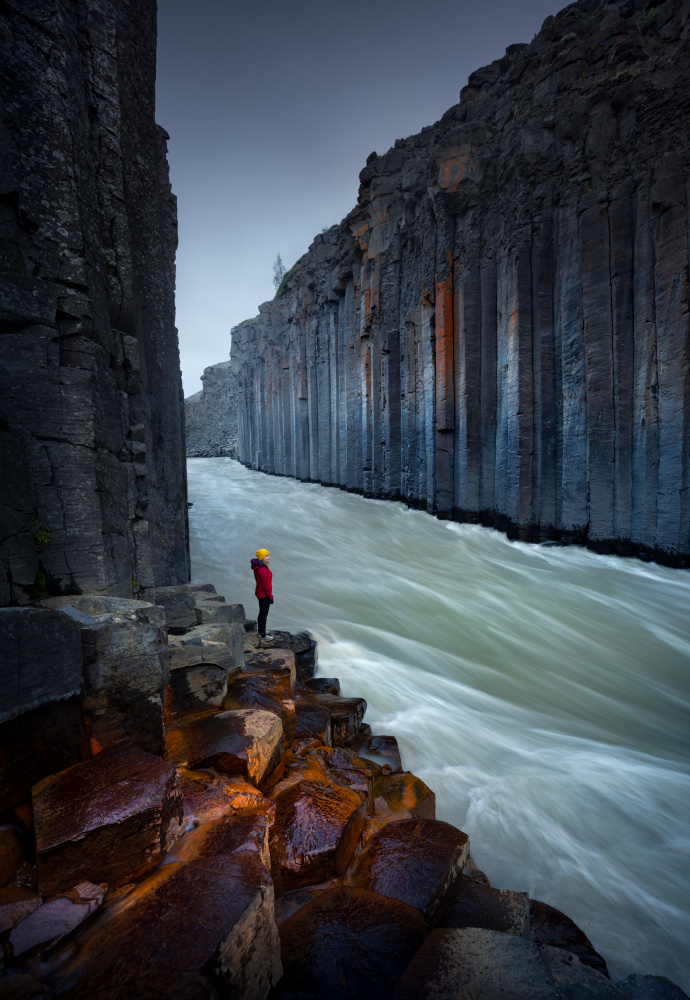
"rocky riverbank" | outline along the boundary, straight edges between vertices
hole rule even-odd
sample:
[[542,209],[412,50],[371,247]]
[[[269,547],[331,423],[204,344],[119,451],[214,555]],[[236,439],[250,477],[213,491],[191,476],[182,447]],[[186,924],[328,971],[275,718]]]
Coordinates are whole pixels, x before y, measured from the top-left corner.
[[2,801],[0,917],[1,997],[138,998],[270,998],[288,1000],[445,996],[463,998],[622,998],[682,1000],[683,992],[659,977],[634,976],[614,987],[604,960],[570,919],[522,891],[493,888],[472,862],[468,835],[435,817],[434,792],[404,767],[394,735],[372,733],[364,721],[366,701],[341,695],[338,679],[315,676],[317,646],[307,633],[276,632],[262,642],[239,604],[227,604],[210,584],[158,588],[147,601],[81,596],[44,600],[31,607],[0,609],[0,624],[13,644],[15,690],[27,690],[29,662],[38,677],[49,659],[54,668],[13,710],[0,728]]

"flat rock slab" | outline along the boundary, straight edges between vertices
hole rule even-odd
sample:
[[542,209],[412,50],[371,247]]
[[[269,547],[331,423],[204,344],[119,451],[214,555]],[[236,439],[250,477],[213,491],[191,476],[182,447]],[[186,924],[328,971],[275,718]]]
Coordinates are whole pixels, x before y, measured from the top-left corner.
[[279,764],[284,754],[283,731],[280,719],[274,713],[258,710],[235,710],[210,715],[167,730],[168,758],[175,763],[194,769],[201,768],[211,768],[222,773],[242,776],[257,786],[261,786],[265,780]]
[[283,671],[288,671],[290,686],[289,697],[294,697],[296,685],[296,673],[295,654],[291,649],[271,648],[258,650],[249,654],[245,655],[243,669],[247,673]]
[[484,929],[470,928],[466,929],[439,929],[432,931],[406,970],[395,993],[395,1000],[622,1000],[624,995],[603,976],[578,962],[575,957],[545,946],[539,946],[519,936]]
[[374,836],[368,848],[348,874],[346,884],[376,892],[389,897],[399,899],[415,907],[427,916],[431,915],[448,888],[463,869],[469,852],[469,836],[451,825],[440,821],[411,819],[390,823]]
[[60,940],[70,934],[92,913],[100,907],[107,889],[107,885],[95,885],[89,882],[78,884],[70,893],[52,899],[36,908],[23,920],[14,927],[9,936],[9,945],[14,958],[30,954],[35,957],[41,952],[56,945]]
[[189,629],[184,635],[169,636],[170,671],[202,664],[212,664],[224,670],[228,675],[242,668],[244,653],[244,630],[240,624],[202,624]]
[[166,864],[178,862],[191,862],[199,859],[230,855],[242,851],[249,850],[259,855],[262,863],[267,870],[270,866],[269,835],[272,813],[258,813],[237,815],[232,813],[216,820],[204,823],[191,830],[175,844],[166,859]]
[[8,887],[0,890],[0,934],[12,928],[36,909],[42,902],[42,898],[30,889],[18,887]]
[[43,780],[33,788],[33,799],[39,890],[44,896],[67,890],[80,882],[88,881],[116,886],[141,877],[158,863],[183,832],[183,798],[177,773],[171,765],[134,744],[124,741],[89,760]]
[[496,889],[460,874],[447,891],[443,899],[434,914],[431,922],[434,927],[452,927],[456,928],[473,927],[493,930],[530,938],[530,919],[529,898],[527,893]]
[[66,953],[66,963],[50,975],[49,984],[58,995],[67,992],[71,1000],[92,1000],[103,997],[112,1000],[127,1000],[160,997],[195,1000],[214,995],[206,986],[209,980],[221,996],[262,1000],[281,975],[280,946],[273,908],[273,887],[257,852],[249,849],[163,866],[128,895],[122,907],[114,907],[113,915],[79,937],[77,954]]
[[361,832],[366,822],[366,805],[360,794],[344,786],[317,781],[301,780],[275,795],[276,817],[271,839],[272,870],[281,878],[285,890],[321,882],[345,872],[353,856]]
[[295,993],[338,1000],[349,1000],[354,997],[386,999],[391,996],[397,982],[427,933],[424,921],[416,910],[397,900],[389,899],[364,890],[336,887],[320,893],[281,925],[281,937],[284,972],[278,997]]
[[576,955],[580,962],[593,968],[604,975],[609,976],[605,960],[596,950],[584,933],[571,918],[555,908],[541,901],[529,899],[530,915],[530,936],[534,942],[562,949]]

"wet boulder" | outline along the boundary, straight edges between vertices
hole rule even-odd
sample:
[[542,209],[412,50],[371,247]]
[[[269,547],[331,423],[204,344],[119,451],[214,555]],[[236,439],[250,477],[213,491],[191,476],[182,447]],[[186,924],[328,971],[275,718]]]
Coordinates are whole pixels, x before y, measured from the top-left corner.
[[165,864],[134,889],[110,917],[79,935],[76,950],[67,950],[52,960],[48,983],[58,995],[68,993],[70,1000],[94,1000],[95,996],[115,1000],[153,1000],[162,996],[169,1000],[206,1000],[220,996],[263,1000],[281,975],[280,944],[274,914],[273,886],[259,855],[250,845],[219,854],[202,852],[192,860]]
[[304,885],[319,883],[345,872],[354,854],[359,837],[366,822],[366,805],[360,794],[345,786],[319,781],[302,780],[275,793],[276,817],[271,839],[272,869],[279,875],[286,891]]
[[101,906],[107,886],[84,882],[79,884],[71,890],[49,900],[42,905],[34,907],[31,913],[13,927],[8,939],[9,948],[14,959],[30,955],[34,957],[46,950],[53,947],[63,938],[70,934],[89,916]]
[[12,886],[0,890],[0,934],[10,929],[28,916],[42,903],[42,898],[32,890],[20,887]]
[[280,925],[284,973],[276,997],[308,996],[344,1000],[354,997],[385,999],[391,996],[397,982],[424,939],[426,928],[424,921],[416,910],[397,900],[386,898],[364,890],[335,887],[317,894]]
[[338,678],[312,677],[305,680],[303,684],[305,692],[316,694],[325,694],[340,695],[340,682]]
[[407,968],[394,994],[396,1000],[426,1000],[430,997],[443,997],[449,1000],[534,1000],[623,1000],[623,995],[607,979],[569,955],[563,964],[564,953],[546,946],[540,946],[522,937],[479,928],[442,928],[431,932]]
[[608,977],[608,972],[605,960],[598,953],[584,933],[568,916],[548,904],[531,898],[529,902],[530,916],[530,937],[536,943],[563,949],[575,955],[584,964]]
[[39,889],[43,896],[67,890],[82,881],[120,885],[141,877],[160,862],[172,845],[183,833],[183,800],[178,775],[171,765],[131,743],[122,742],[89,760],[45,779],[34,787],[33,800]]
[[666,977],[638,974],[633,974],[615,985],[623,993],[628,1000],[688,1000],[687,994],[670,980]]
[[297,703],[306,702],[326,709],[330,714],[332,745],[337,746],[347,746],[353,743],[359,735],[367,705],[366,701],[361,698],[344,698],[336,695],[324,694],[317,695],[305,695],[298,697]]
[[463,869],[469,852],[469,839],[467,835],[449,824],[434,820],[409,819],[387,824],[372,839],[366,851],[357,860],[347,875],[346,884],[399,899],[417,908],[427,917],[431,915],[450,886]]
[[168,679],[169,669],[167,633],[164,610],[150,603],[97,595],[72,595],[45,599],[36,603],[42,607],[57,608],[80,626],[83,657],[83,706],[95,751],[111,746],[123,739],[130,739],[152,753],[163,754],[165,746],[162,691]]
[[365,744],[367,753],[377,759],[382,758],[390,762],[392,770],[396,772],[401,770],[402,765],[400,752],[396,738],[392,736],[384,735],[379,736],[373,735],[367,739]]
[[282,722],[275,714],[260,710],[244,709],[224,712],[206,716],[169,729],[167,734],[168,756],[173,763],[193,769],[210,768],[225,774],[242,776],[259,788],[281,762],[284,754]]
[[329,709],[324,707],[310,699],[304,699],[298,698],[295,702],[296,723],[295,736],[296,741],[315,739],[325,745],[331,745],[332,741],[331,724],[331,718]]
[[288,649],[276,648],[260,649],[245,655],[243,669],[244,673],[268,673],[283,676],[287,674],[289,681],[289,697],[294,697],[296,685],[296,669],[294,652]]
[[527,893],[496,889],[460,874],[449,888],[433,916],[431,922],[434,927],[475,927],[493,930],[530,938],[530,922],[529,899]]
[[377,779],[374,786],[375,808],[376,815],[382,818],[392,819],[398,814],[403,814],[424,819],[435,819],[435,795],[422,780],[410,772],[400,772],[387,775],[382,774]]
[[319,747],[309,751],[307,755],[318,760],[329,780],[348,787],[359,793],[366,804],[368,813],[373,813],[373,791],[374,783],[380,772],[380,767],[375,763],[359,757],[353,750],[339,747]]
[[261,709],[272,712],[281,719],[286,743],[291,743],[294,739],[296,730],[295,707],[290,691],[290,676],[286,670],[281,672],[267,672],[251,674],[240,674],[231,679],[227,687],[227,692],[223,702],[223,709]]
[[307,631],[293,635],[286,631],[273,631],[269,637],[261,641],[261,648],[265,649],[272,648],[280,648],[289,649],[294,652],[299,679],[305,679],[313,676],[317,662],[316,643]]
[[273,814],[269,811],[261,812],[257,811],[253,813],[235,814],[227,814],[215,820],[203,823],[186,833],[174,846],[166,858],[166,864],[194,861],[200,859],[231,855],[235,853],[249,850],[259,855],[266,870],[270,868],[269,831]]

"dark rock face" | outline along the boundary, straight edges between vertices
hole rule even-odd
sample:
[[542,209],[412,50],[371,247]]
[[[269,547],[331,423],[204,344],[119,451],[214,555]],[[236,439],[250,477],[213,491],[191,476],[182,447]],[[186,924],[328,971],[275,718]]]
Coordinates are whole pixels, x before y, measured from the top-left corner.
[[0,604],[15,604],[54,594],[86,592],[131,597],[145,587],[186,582],[189,576],[185,498],[184,433],[177,338],[174,322],[174,256],[176,245],[176,208],[168,180],[164,131],[154,122],[155,0],[121,0],[99,7],[82,0],[46,0],[37,6],[21,1],[4,5],[0,14],[3,122],[0,128],[0,302],[3,366],[0,378],[0,476],[3,481]]
[[185,400],[186,436],[187,455],[191,457],[211,457],[216,456],[237,457],[237,412],[236,408],[234,366],[230,360],[206,368],[201,378],[203,389]]
[[473,73],[457,104],[440,121],[380,156],[372,154],[363,172],[357,208],[340,224],[320,235],[294,268],[281,296],[261,307],[259,316],[232,331],[232,356],[238,367],[238,458],[252,468],[406,502],[442,516],[489,524],[529,541],[556,539],[585,542],[595,549],[654,556],[680,566],[690,559],[688,231],[687,201],[690,95],[690,7],[676,0],[649,9],[643,4],[581,0],[548,19],[530,45],[511,46],[503,58]]

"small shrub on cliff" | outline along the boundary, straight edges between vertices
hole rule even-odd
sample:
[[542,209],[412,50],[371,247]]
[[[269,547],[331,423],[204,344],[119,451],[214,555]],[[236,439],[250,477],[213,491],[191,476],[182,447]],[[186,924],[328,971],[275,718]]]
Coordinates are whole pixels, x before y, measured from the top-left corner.
[[273,279],[274,289],[278,290],[285,276],[286,270],[279,252],[273,264]]
[[52,536],[52,534],[49,529],[36,518],[33,520],[33,535],[35,548],[37,553],[42,553],[50,541]]

